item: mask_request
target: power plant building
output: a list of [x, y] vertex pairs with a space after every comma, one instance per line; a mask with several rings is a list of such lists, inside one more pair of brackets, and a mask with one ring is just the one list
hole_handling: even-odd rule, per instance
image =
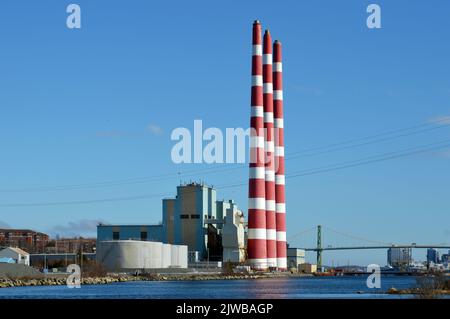
[[283, 89], [282, 80], [282, 51], [281, 42], [277, 40], [273, 42], [268, 29], [263, 36], [260, 21], [254, 21], [252, 33], [252, 54], [250, 132], [250, 151], [248, 201], [248, 231], [245, 239], [243, 214], [232, 201], [217, 201], [216, 190], [203, 184], [193, 183], [178, 186], [176, 198], [162, 199], [162, 225], [117, 225], [113, 226], [98, 225], [98, 247], [103, 241], [118, 240], [130, 240], [151, 241], [176, 245], [186, 245], [193, 259], [230, 262], [242, 262], [247, 258], [249, 264], [253, 269], [260, 270], [274, 269], [287, 270], [286, 221], [285, 186]]
[[[200, 183], [191, 183], [178, 186], [176, 198], [162, 199], [162, 223], [154, 225], [105, 225], [101, 224], [97, 226], [97, 255], [104, 256], [105, 245], [101, 243], [110, 242], [106, 245], [114, 245], [113, 241], [137, 241], [152, 242], [156, 244], [168, 244], [178, 246], [187, 246], [190, 255], [195, 255], [198, 260], [241, 262], [245, 261], [244, 216], [234, 201], [216, 201], [216, 189]], [[118, 246], [128, 247], [124, 242]], [[113, 256], [126, 256], [118, 253]], [[138, 249], [145, 249], [146, 245]]]
[[[162, 241], [172, 244], [181, 244], [188, 245], [190, 251], [198, 251], [200, 254], [200, 258], [204, 258], [208, 253], [208, 244], [212, 244], [207, 237], [216, 234], [217, 224], [206, 224], [205, 221], [216, 219], [216, 209], [217, 205], [216, 198], [216, 190], [203, 184], [193, 183], [177, 187], [177, 194], [175, 198], [167, 199], [163, 199], [163, 208]], [[212, 230], [210, 226], [215, 226]]]

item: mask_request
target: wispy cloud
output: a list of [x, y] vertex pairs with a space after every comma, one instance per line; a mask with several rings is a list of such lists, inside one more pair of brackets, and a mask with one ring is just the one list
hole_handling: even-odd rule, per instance
[[296, 91], [303, 94], [319, 96], [323, 94], [324, 93], [321, 89], [314, 87], [297, 84], [299, 85], [293, 85], [292, 88]]
[[442, 157], [449, 158], [450, 158], [450, 149], [443, 151], [438, 154]]
[[96, 237], [96, 228], [99, 223], [107, 224], [108, 223], [102, 220], [98, 220], [82, 219], [83, 220], [73, 221], [63, 225], [58, 225], [51, 227], [48, 231], [51, 236], [72, 237], [76, 237], [80, 236], [87, 237]]
[[0, 221], [0, 228], [10, 228], [10, 225], [2, 221]]
[[435, 151], [435, 156], [442, 158], [450, 158], [450, 149], [446, 149], [448, 150], [444, 150], [436, 152]]
[[442, 116], [438, 116], [428, 119], [428, 123], [439, 125], [450, 125], [450, 115], [440, 115]]
[[110, 131], [100, 131], [96, 132], [96, 135], [97, 137], [112, 138], [122, 137], [127, 135], [127, 133], [123, 131], [116, 130], [112, 130]]
[[147, 129], [151, 134], [156, 135], [162, 135], [163, 133], [163, 129], [159, 126], [155, 124], [151, 123], [147, 126]]

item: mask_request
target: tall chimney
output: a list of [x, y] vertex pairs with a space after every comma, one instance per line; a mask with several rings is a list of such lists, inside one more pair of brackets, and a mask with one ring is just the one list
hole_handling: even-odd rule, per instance
[[262, 58], [261, 24], [256, 20], [253, 25], [253, 35], [252, 74], [251, 103], [251, 122], [250, 145], [249, 184], [248, 223], [248, 238], [247, 245], [248, 261], [253, 269], [262, 270], [267, 269], [266, 223], [265, 198], [264, 138], [264, 122]]
[[273, 78], [274, 82], [273, 86], [274, 114], [275, 140], [275, 156], [276, 170], [275, 177], [276, 209], [276, 226], [277, 260], [277, 266], [279, 270], [287, 270], [287, 256], [286, 233], [286, 222], [285, 215], [286, 211], [285, 204], [285, 174], [284, 151], [284, 127], [283, 104], [282, 73], [282, 49], [281, 42], [275, 40], [273, 47]]
[[274, 121], [273, 106], [272, 51], [272, 42], [270, 33], [267, 29], [264, 34], [263, 45], [263, 94], [264, 116], [265, 142], [265, 194], [266, 216], [266, 230], [267, 252], [267, 257], [268, 267], [277, 267], [276, 236], [275, 188], [274, 135]]

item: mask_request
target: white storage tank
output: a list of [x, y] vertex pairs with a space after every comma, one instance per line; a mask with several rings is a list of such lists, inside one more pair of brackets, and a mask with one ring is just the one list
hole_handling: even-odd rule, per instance
[[97, 248], [97, 262], [101, 263], [108, 271], [130, 271], [150, 269], [157, 269], [174, 267], [181, 268], [187, 268], [187, 246], [180, 246], [165, 244], [158, 242], [145, 241], [125, 240], [113, 240], [111, 241], [104, 241], [100, 242]]

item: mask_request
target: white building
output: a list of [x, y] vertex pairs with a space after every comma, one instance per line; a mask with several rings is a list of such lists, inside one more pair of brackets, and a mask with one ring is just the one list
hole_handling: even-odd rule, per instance
[[164, 244], [160, 242], [132, 240], [112, 240], [99, 242], [96, 252], [97, 262], [101, 263], [108, 271], [131, 271], [151, 269], [176, 268], [187, 268], [188, 258], [188, 246], [184, 245], [176, 245]]
[[19, 248], [12, 247], [8, 247], [1, 250], [0, 251], [0, 258], [11, 258], [16, 262], [14, 263], [23, 264], [29, 266], [30, 262], [30, 258], [29, 253], [28, 253], [23, 250]]
[[298, 269], [299, 265], [304, 264], [305, 264], [305, 250], [296, 248], [288, 248], [287, 251], [287, 262], [288, 268], [293, 268]]
[[238, 210], [236, 205], [232, 202], [228, 202], [229, 206], [226, 210], [226, 214], [222, 230], [223, 261], [224, 262], [231, 262], [236, 263], [245, 261], [245, 243], [244, 220], [244, 216], [242, 212]]

